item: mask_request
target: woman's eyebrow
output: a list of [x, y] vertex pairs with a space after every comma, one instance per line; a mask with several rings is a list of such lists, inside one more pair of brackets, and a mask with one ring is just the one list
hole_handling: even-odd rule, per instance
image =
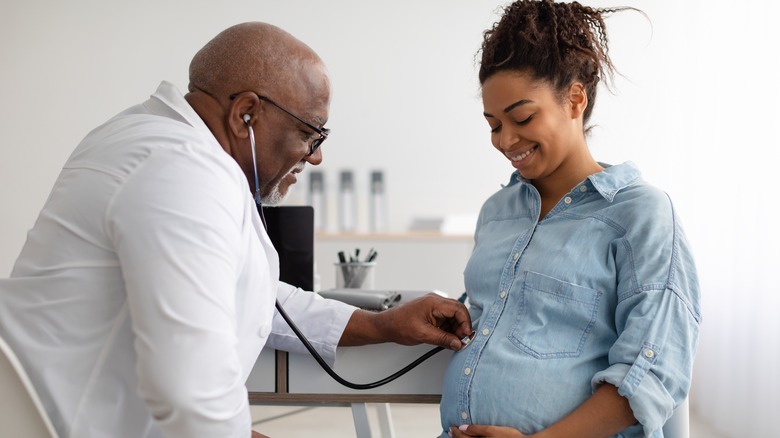
[[[511, 111], [517, 107], [523, 105], [533, 103], [533, 101], [529, 99], [522, 99], [518, 101], [513, 103], [506, 107], [502, 112], [507, 113]], [[482, 112], [485, 117], [496, 117], [491, 114], [486, 112]]]

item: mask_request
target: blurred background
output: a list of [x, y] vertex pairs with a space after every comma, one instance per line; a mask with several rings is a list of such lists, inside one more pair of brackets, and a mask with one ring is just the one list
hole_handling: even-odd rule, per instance
[[[370, 174], [378, 170], [383, 176], [383, 233], [404, 235], [420, 224], [455, 224], [453, 234], [466, 234], [483, 201], [509, 179], [512, 168], [490, 145], [488, 128], [482, 114], [476, 59], [482, 32], [494, 22], [502, 2], [461, 0], [332, 1], [188, 0], [115, 2], [100, 0], [28, 0], [0, 3], [0, 276], [7, 276], [63, 164], [77, 143], [92, 129], [122, 109], [145, 100], [164, 79], [186, 91], [188, 63], [195, 52], [222, 29], [244, 21], [266, 21], [282, 27], [317, 50], [330, 69], [333, 87], [329, 139], [323, 146], [322, 234], [339, 234], [339, 179], [342, 171], [353, 172], [355, 233], [370, 233]], [[772, 273], [778, 268], [780, 239], [772, 196], [780, 155], [780, 91], [775, 51], [780, 41], [776, 20], [780, 6], [769, 1], [644, 0], [640, 1], [581, 1], [592, 6], [631, 5], [647, 13], [621, 12], [607, 19], [613, 61], [620, 72], [610, 90], [602, 89], [594, 112], [590, 148], [599, 161], [613, 163], [631, 160], [639, 165], [647, 180], [667, 191], [674, 201], [696, 255], [702, 284], [704, 318], [691, 398], [691, 410], [725, 437], [772, 436], [772, 416], [780, 403], [779, 359], [780, 323], [774, 313], [780, 303], [780, 288]], [[287, 199], [287, 204], [311, 203], [306, 173]], [[461, 277], [462, 267], [455, 267], [451, 275]]]

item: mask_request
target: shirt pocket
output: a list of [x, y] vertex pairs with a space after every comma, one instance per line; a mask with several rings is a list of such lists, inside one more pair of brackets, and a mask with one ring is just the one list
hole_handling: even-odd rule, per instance
[[527, 271], [522, 286], [521, 304], [515, 325], [508, 334], [509, 339], [516, 347], [538, 359], [545, 359], [575, 357], [579, 356], [598, 316], [598, 304], [602, 293], [596, 290], [563, 281], [531, 271]]

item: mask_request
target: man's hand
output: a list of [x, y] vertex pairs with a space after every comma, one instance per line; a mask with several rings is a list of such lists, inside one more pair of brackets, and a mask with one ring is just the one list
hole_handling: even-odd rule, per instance
[[352, 316], [343, 334], [339, 344], [343, 346], [368, 344], [386, 342], [393, 342], [403, 345], [431, 344], [454, 350], [460, 350], [464, 346], [461, 339], [472, 334], [470, 315], [464, 305], [457, 300], [446, 298], [432, 293], [379, 313], [357, 310]]
[[414, 345], [422, 343], [437, 345], [454, 350], [460, 350], [463, 346], [461, 338], [472, 335], [471, 320], [466, 307], [456, 300], [442, 297], [435, 294], [429, 294], [378, 314], [377, 324], [380, 328], [380, 332], [386, 333], [390, 341], [405, 345]]

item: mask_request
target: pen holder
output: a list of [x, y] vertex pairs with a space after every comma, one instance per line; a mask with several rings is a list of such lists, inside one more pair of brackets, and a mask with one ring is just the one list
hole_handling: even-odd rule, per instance
[[375, 262], [349, 262], [345, 263], [335, 263], [336, 273], [336, 289], [348, 288], [365, 289], [374, 289], [374, 284]]

